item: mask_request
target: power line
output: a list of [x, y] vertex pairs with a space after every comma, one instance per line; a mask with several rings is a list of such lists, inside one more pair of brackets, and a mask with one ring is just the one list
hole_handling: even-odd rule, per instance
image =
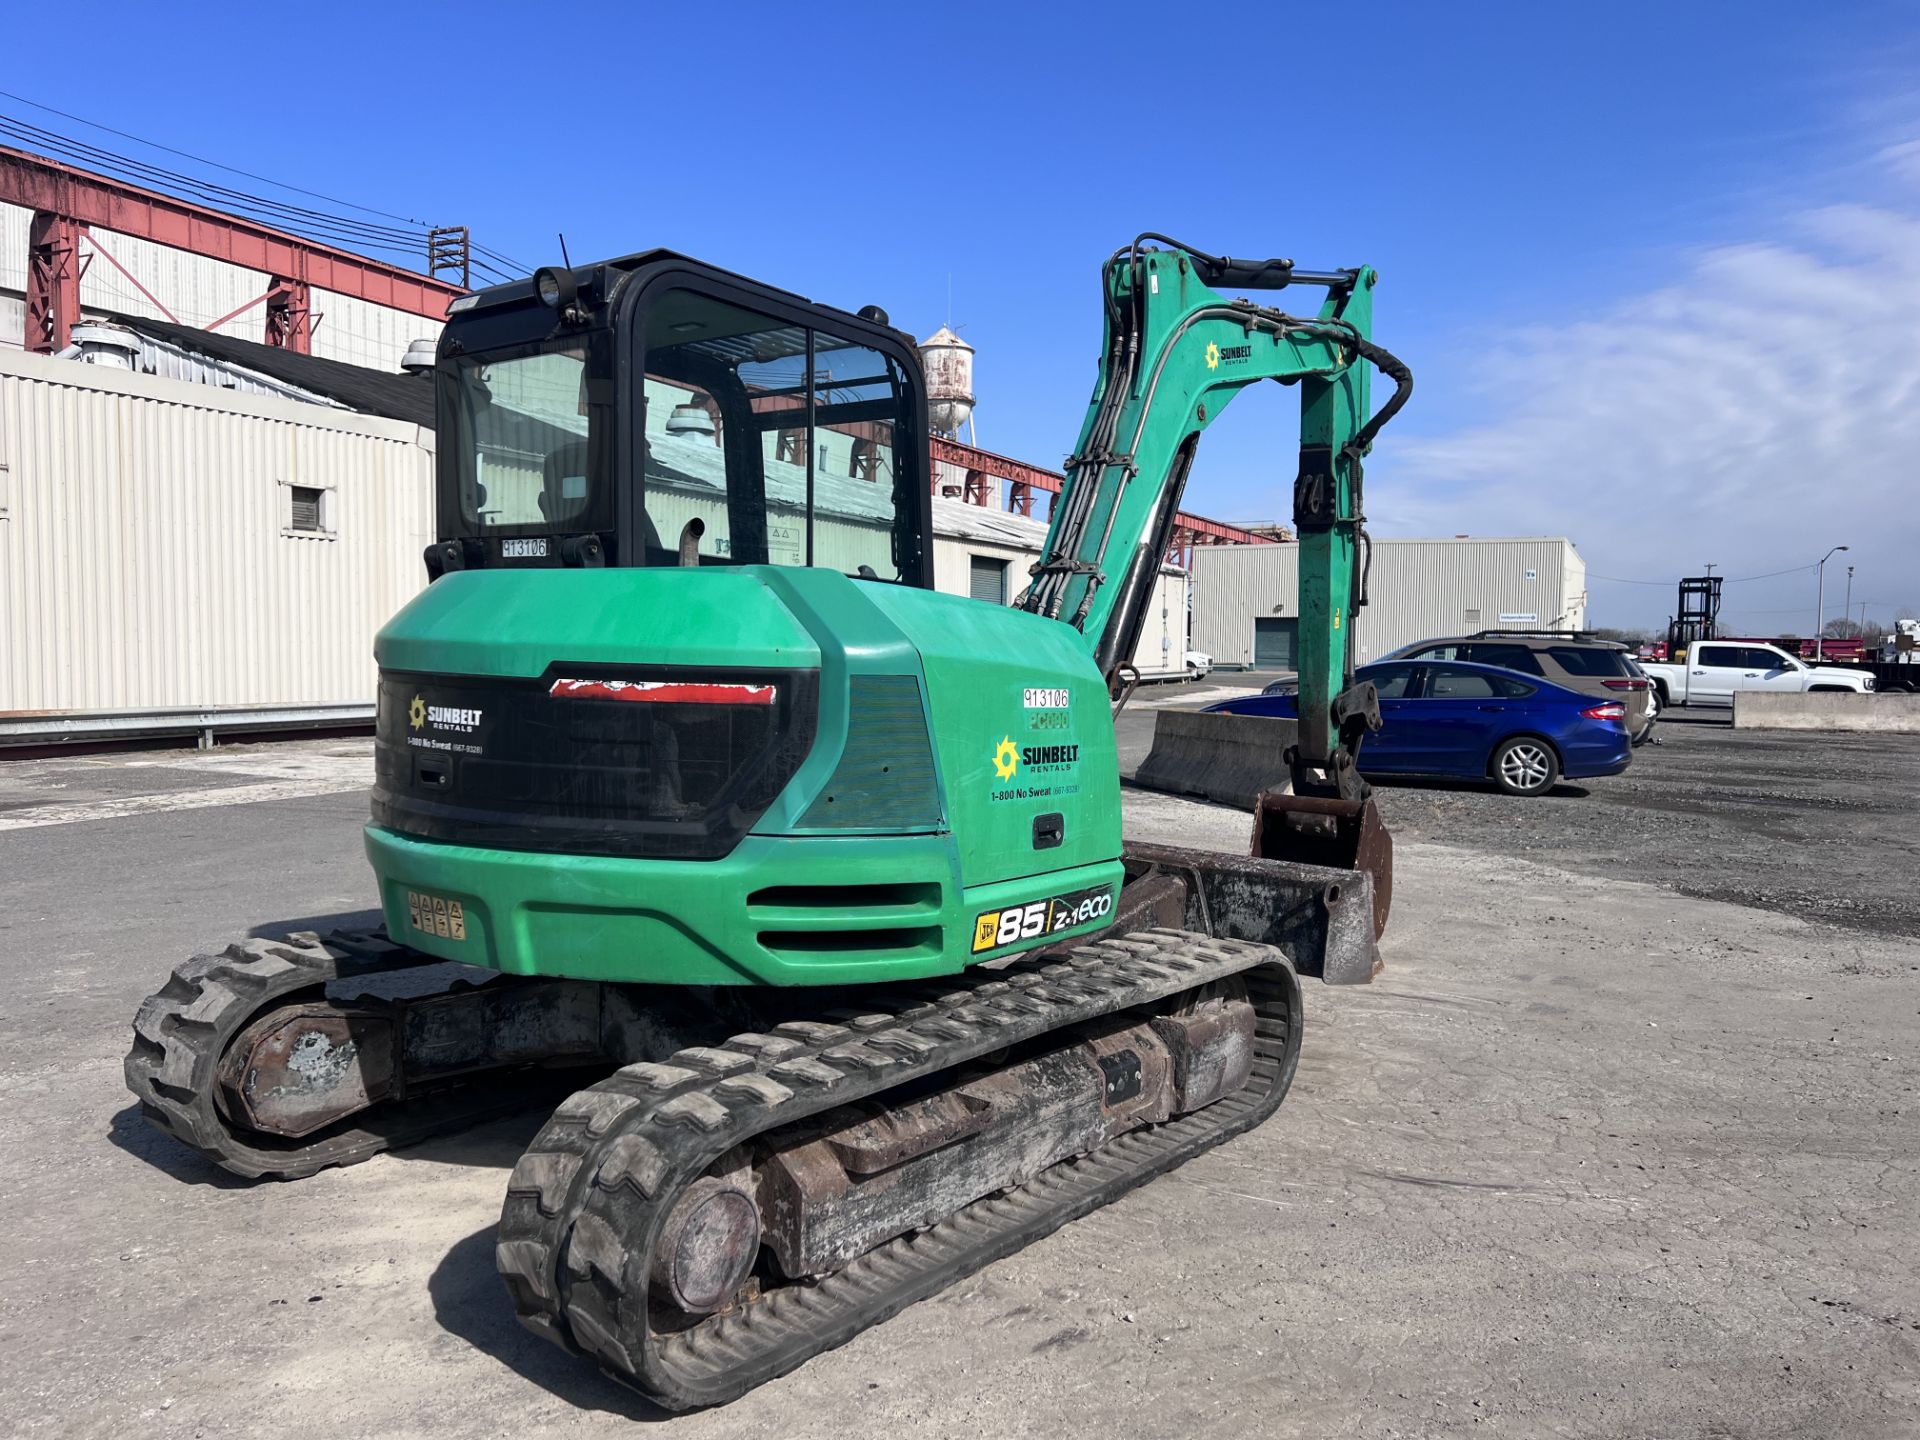
[[[1734, 584], [1779, 577], [1792, 574], [1809, 572], [1818, 569], [1817, 565], [1809, 564], [1782, 570], [1749, 576], [1733, 577], [1720, 577], [1723, 584]], [[1585, 578], [1615, 583], [1656, 586], [1671, 588], [1676, 582], [1672, 580], [1647, 580], [1601, 575], [1588, 571]]]
[[278, 181], [98, 123], [14, 93], [0, 90], [0, 96], [48, 113], [56, 115], [95, 130], [130, 140], [154, 150], [162, 151], [288, 191], [371, 214], [417, 226], [423, 226], [427, 223], [411, 217], [404, 217]]
[[410, 232], [288, 204], [216, 184], [117, 154], [1, 114], [0, 133], [67, 159], [76, 160], [124, 178], [130, 177], [250, 218], [281, 226], [312, 239], [361, 250], [382, 251], [403, 257], [415, 268], [430, 253], [430, 237], [427, 231]]
[[132, 172], [134, 177], [190, 190], [204, 198], [219, 197], [214, 203], [227, 203], [323, 223], [344, 231], [385, 239], [411, 239], [424, 233], [330, 214], [232, 188], [143, 161], [48, 130], [12, 116], [0, 115], [0, 121], [13, 137], [97, 164], [106, 169]]
[[[151, 148], [317, 200], [397, 221], [408, 228], [386, 225], [290, 203], [161, 166], [39, 126], [18, 117], [0, 114], [0, 134], [64, 158], [97, 167], [120, 178], [152, 184], [255, 220], [282, 226], [322, 241], [405, 256], [416, 264], [428, 254], [429, 240], [427, 223], [282, 182], [134, 135], [0, 89], [0, 96]], [[508, 280], [527, 273], [525, 267], [499, 252], [473, 245], [469, 236], [469, 255], [482, 254], [497, 263], [480, 267]]]

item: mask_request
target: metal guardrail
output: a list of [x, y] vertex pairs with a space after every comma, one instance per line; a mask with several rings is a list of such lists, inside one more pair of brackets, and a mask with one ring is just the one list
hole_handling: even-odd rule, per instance
[[201, 748], [212, 748], [218, 735], [301, 729], [371, 726], [376, 714], [372, 702], [316, 705], [284, 705], [97, 711], [0, 712], [0, 747], [75, 741], [195, 736]]

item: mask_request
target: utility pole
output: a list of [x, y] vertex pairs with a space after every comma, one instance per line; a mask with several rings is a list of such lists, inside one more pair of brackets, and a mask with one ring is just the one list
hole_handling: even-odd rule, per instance
[[1846, 545], [1835, 545], [1821, 558], [1817, 568], [1817, 589], [1815, 633], [1816, 661], [1823, 659], [1824, 566], [1832, 554], [1851, 549]]

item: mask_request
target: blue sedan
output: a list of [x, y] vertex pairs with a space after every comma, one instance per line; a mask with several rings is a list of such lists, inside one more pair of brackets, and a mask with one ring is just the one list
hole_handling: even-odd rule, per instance
[[[1473, 662], [1383, 662], [1359, 669], [1356, 679], [1374, 682], [1379, 696], [1384, 728], [1361, 742], [1360, 767], [1364, 772], [1491, 780], [1509, 794], [1530, 796], [1546, 793], [1561, 776], [1573, 779], [1613, 775], [1625, 770], [1633, 757], [1623, 703], [1597, 700], [1536, 677]], [[1208, 707], [1209, 712], [1296, 719], [1295, 694], [1265, 694], [1224, 701]]]

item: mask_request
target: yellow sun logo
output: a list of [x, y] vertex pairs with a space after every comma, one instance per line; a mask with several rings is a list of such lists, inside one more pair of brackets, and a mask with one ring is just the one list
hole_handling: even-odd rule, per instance
[[424, 701], [420, 696], [416, 695], [412, 700], [409, 710], [409, 719], [411, 727], [416, 730], [422, 729], [426, 721], [426, 707]]
[[1217, 343], [1209, 342], [1205, 351], [1205, 364], [1210, 371], [1218, 368], [1221, 358], [1221, 351]]
[[994, 762], [997, 777], [1002, 780], [1009, 780], [1014, 777], [1018, 764], [1018, 750], [1009, 737], [1004, 737], [995, 751]]

